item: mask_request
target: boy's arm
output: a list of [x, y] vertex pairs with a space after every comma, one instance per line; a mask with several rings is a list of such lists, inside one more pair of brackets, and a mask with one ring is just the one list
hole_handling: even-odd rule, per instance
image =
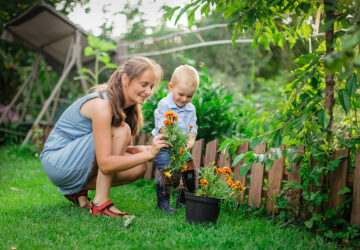
[[194, 145], [196, 138], [196, 133], [194, 132], [189, 132], [188, 135], [189, 135], [189, 139], [186, 144], [187, 149], [191, 149]]

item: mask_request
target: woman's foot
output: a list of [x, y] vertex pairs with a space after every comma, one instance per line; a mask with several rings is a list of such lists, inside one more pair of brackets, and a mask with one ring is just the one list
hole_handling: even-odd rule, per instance
[[89, 199], [87, 190], [84, 190], [77, 193], [70, 195], [64, 195], [66, 198], [78, 206], [82, 208], [88, 207], [90, 203], [90, 197]]
[[108, 201], [100, 205], [97, 205], [93, 202], [90, 203], [90, 213], [93, 215], [104, 214], [111, 217], [117, 218], [121, 217], [126, 218], [134, 218], [135, 216], [130, 215], [126, 212], [123, 212], [116, 208], [111, 200]]

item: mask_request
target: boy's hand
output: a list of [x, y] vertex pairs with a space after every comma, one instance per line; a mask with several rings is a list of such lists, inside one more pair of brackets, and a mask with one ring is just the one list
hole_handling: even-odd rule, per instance
[[186, 148], [189, 150], [193, 147], [195, 142], [195, 138], [191, 138], [187, 141], [186, 146]]

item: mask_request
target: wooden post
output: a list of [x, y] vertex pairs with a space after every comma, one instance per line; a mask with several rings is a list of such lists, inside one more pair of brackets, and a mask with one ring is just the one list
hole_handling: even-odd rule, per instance
[[196, 141], [191, 151], [194, 163], [195, 181], [195, 186], [197, 190], [199, 179], [199, 172], [198, 172], [201, 167], [203, 153], [204, 139], [200, 139]]
[[352, 207], [351, 218], [351, 225], [355, 225], [360, 226], [360, 154], [357, 154], [356, 159], [356, 163], [354, 176], [353, 195]]
[[223, 149], [220, 153], [218, 165], [218, 167], [222, 167], [226, 166], [231, 167], [231, 160], [229, 156], [229, 152], [228, 151], [224, 152]]
[[[144, 176], [145, 179], [150, 180], [152, 179], [154, 170], [154, 164], [153, 160], [149, 160], [147, 163], [147, 170]], [[150, 136], [148, 142], [149, 145], [153, 144], [152, 143], [152, 139], [153, 141], [154, 136]]]
[[146, 143], [147, 134], [145, 133], [141, 133], [143, 134], [140, 134], [139, 138], [138, 145], [145, 145]]
[[[249, 195], [249, 203], [248, 201], [249, 206], [253, 206], [258, 208], [261, 206], [262, 200], [262, 194], [264, 178], [264, 172], [265, 168], [264, 164], [258, 163], [257, 162], [252, 165], [251, 176]], [[267, 143], [259, 145], [254, 148], [254, 153], [258, 154], [266, 152]]]
[[346, 185], [347, 172], [348, 168], [349, 158], [349, 149], [345, 149], [340, 151], [336, 151], [333, 155], [333, 160], [335, 160], [339, 158], [339, 157], [346, 156], [341, 161], [334, 171], [329, 172], [329, 208], [335, 208], [343, 205], [342, 204], [342, 203], [344, 195], [339, 195], [338, 192], [344, 189]]
[[206, 166], [213, 162], [216, 164], [217, 160], [218, 141], [217, 139], [216, 139], [214, 139], [206, 144], [206, 149], [205, 160], [204, 165]]
[[[241, 168], [244, 163], [245, 160], [243, 160], [234, 166], [234, 180], [236, 181], [240, 181], [245, 188], [247, 185], [247, 174], [243, 176], [240, 175]], [[249, 151], [250, 147], [250, 142], [248, 141], [238, 146], [237, 151], [237, 155], [241, 154], [242, 153], [246, 153]], [[245, 192], [241, 192], [243, 193], [240, 193], [239, 198], [240, 202], [243, 203], [245, 202]]]
[[[280, 194], [281, 189], [282, 185], [284, 168], [285, 161], [285, 157], [284, 155], [279, 159], [274, 161], [272, 167], [269, 172], [269, 186], [266, 199], [266, 209], [271, 212], [279, 212], [277, 211], [279, 210], [274, 208], [274, 204], [278, 204], [272, 199]], [[281, 148], [284, 151], [286, 148], [283, 144]]]

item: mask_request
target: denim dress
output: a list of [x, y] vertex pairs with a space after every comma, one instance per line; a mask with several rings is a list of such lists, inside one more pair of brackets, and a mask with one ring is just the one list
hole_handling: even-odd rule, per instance
[[[92, 120], [81, 114], [80, 109], [85, 102], [91, 99], [99, 97], [99, 93], [92, 93], [80, 98], [68, 107], [63, 113], [52, 130], [47, 139], [40, 157], [44, 169], [48, 177], [53, 184], [57, 186], [59, 191], [65, 195], [73, 194], [82, 191], [87, 182], [89, 176], [91, 172], [95, 157], [95, 150], [92, 126]], [[108, 96], [103, 92], [104, 99], [109, 101]]]

